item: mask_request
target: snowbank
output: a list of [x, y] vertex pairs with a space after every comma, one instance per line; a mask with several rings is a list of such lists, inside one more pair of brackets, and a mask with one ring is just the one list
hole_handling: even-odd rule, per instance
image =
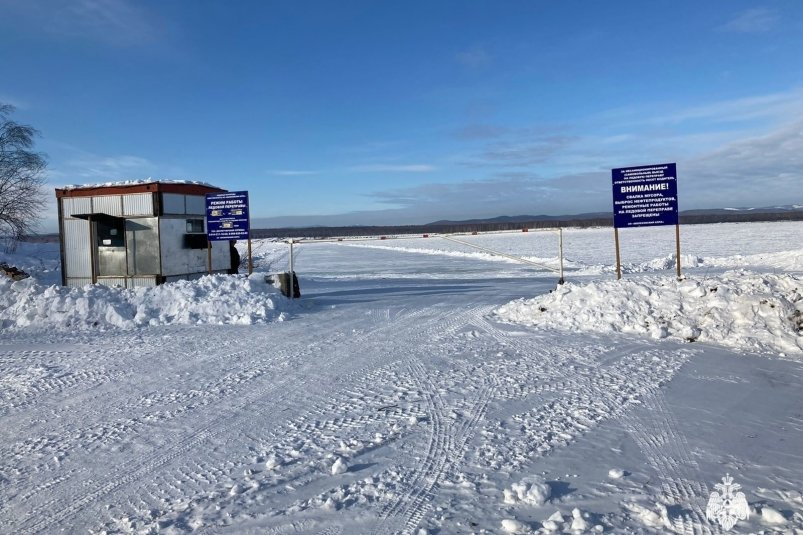
[[285, 317], [281, 309], [291, 305], [275, 288], [264, 281], [265, 273], [255, 273], [248, 278], [222, 275], [205, 276], [195, 281], [180, 281], [151, 288], [127, 289], [97, 285], [88, 285], [82, 288], [68, 288], [54, 285], [44, 286], [32, 278], [14, 283], [4, 277], [0, 279], [0, 328], [14, 328], [35, 327], [63, 329], [132, 328], [151, 325], [188, 324], [237, 324], [244, 325], [281, 320]]
[[645, 334], [654, 338], [674, 338], [689, 341], [702, 341], [745, 350], [803, 355], [803, 278], [789, 274], [759, 274], [747, 271], [729, 271], [718, 277], [677, 281], [674, 277], [650, 276], [632, 280], [608, 281], [583, 284], [565, 284], [550, 294], [527, 300], [517, 300], [495, 310], [496, 316], [504, 321], [557, 329]]

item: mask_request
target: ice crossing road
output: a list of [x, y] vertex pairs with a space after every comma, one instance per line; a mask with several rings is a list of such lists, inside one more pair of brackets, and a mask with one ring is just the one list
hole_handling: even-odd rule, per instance
[[[523, 477], [536, 474], [552, 481], [556, 504], [583, 497], [573, 491], [570, 476], [549, 463], [557, 453], [570, 451], [580, 439], [616, 429], [646, 458], [642, 493], [678, 506], [668, 513], [672, 528], [681, 533], [712, 533], [695, 499], [707, 496], [705, 482], [695, 481], [695, 460], [662, 390], [700, 350], [688, 345], [534, 330], [496, 323], [489, 315], [494, 308], [514, 298], [549, 292], [555, 277], [348, 281], [306, 280], [300, 310], [288, 321], [259, 326], [164, 327], [100, 333], [13, 335], [0, 342], [3, 390], [0, 414], [0, 532], [19, 534], [65, 532], [118, 533], [334, 533], [417, 534], [421, 528], [450, 533], [499, 530], [499, 521], [517, 511], [501, 502], [502, 491]], [[602, 508], [590, 518], [608, 531], [622, 517]], [[630, 496], [610, 489], [606, 507]]]
[[[411, 533], [451, 502], [462, 499], [451, 488], [481, 482], [485, 472], [522, 466], [626, 409], [631, 399], [667, 380], [687, 356], [683, 350], [655, 369], [647, 365], [655, 348], [631, 348], [619, 354], [612, 348], [519, 331], [492, 323], [486, 317], [495, 305], [520, 295], [526, 286], [547, 288], [552, 282], [534, 279], [525, 281], [398, 281], [393, 284], [340, 283], [334, 288], [310, 286], [304, 299], [306, 309], [291, 321], [259, 327], [198, 327], [170, 328], [42, 341], [36, 351], [5, 343], [0, 359], [14, 374], [4, 378], [15, 385], [3, 403], [3, 516], [8, 533], [46, 533], [58, 528], [82, 527], [98, 531], [139, 531], [145, 528], [186, 531], [311, 529], [341, 523], [345, 532]], [[351, 467], [345, 474], [333, 476], [330, 467], [340, 457]], [[504, 429], [518, 418], [526, 423], [519, 430]], [[490, 406], [497, 417], [487, 418]]]

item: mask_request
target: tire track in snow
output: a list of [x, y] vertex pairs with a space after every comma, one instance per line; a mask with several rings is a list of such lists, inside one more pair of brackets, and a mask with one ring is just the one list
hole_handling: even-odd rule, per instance
[[[464, 313], [446, 316], [442, 314], [430, 321], [423, 324], [420, 311], [412, 311], [400, 318], [398, 314], [391, 313], [387, 315], [381, 312], [368, 314], [375, 318], [394, 318], [387, 326], [388, 334], [387, 338], [375, 336], [378, 332], [366, 333], [366, 340], [355, 341], [365, 351], [384, 351], [391, 355], [404, 355], [402, 359], [389, 362], [367, 373], [361, 368], [352, 373], [355, 383], [350, 380], [341, 381], [346, 385], [328, 400], [318, 404], [303, 403], [294, 405], [307, 407], [306, 412], [297, 415], [290, 414], [286, 424], [277, 428], [273, 436], [294, 443], [293, 437], [303, 436], [308, 447], [314, 446], [316, 451], [323, 453], [332, 450], [331, 444], [339, 436], [351, 436], [362, 431], [362, 436], [370, 435], [366, 430], [377, 423], [388, 425], [388, 419], [400, 417], [407, 419], [403, 410], [398, 408], [391, 412], [375, 413], [365, 405], [369, 397], [371, 407], [392, 405], [395, 390], [390, 385], [407, 385], [404, 390], [409, 393], [416, 390], [422, 394], [435, 391], [430, 387], [422, 388], [422, 380], [411, 381], [411, 361], [419, 358], [404, 351], [408, 346], [406, 341], [411, 337], [428, 337], [443, 331], [444, 326], [457, 326], [463, 322], [460, 318]], [[293, 464], [291, 470], [282, 470], [282, 477], [270, 482], [269, 486], [259, 485], [260, 493], [270, 492], [271, 488], [280, 488], [291, 482], [295, 490], [292, 495], [281, 494], [270, 498], [271, 507], [278, 512], [282, 510], [311, 507], [310, 503], [301, 501], [292, 506], [287, 502], [307, 485], [316, 486], [315, 480], [321, 480], [322, 474], [316, 472], [305, 474], [306, 466]], [[465, 412], [465, 420], [471, 428], [481, 419], [482, 411], [473, 411], [468, 408]], [[472, 435], [468, 433], [458, 433], [462, 438], [459, 449], [463, 448]], [[490, 385], [483, 390], [485, 404], [490, 396]], [[422, 516], [411, 516], [411, 525], [417, 524]], [[215, 502], [225, 508], [228, 498]], [[368, 450], [362, 450], [356, 455], [362, 455], [375, 447], [371, 445]], [[440, 422], [443, 410], [434, 415]], [[398, 375], [400, 369], [407, 369], [405, 373]], [[275, 446], [285, 452], [288, 446], [283, 447]], [[234, 480], [230, 480], [230, 484], [241, 485]], [[393, 441], [402, 437], [388, 437]], [[425, 508], [418, 508], [422, 515]], [[358, 416], [349, 416], [353, 412]], [[409, 432], [402, 429], [402, 434]]]
[[398, 500], [383, 509], [381, 513], [382, 522], [376, 533], [406, 533], [415, 519], [423, 515], [424, 500], [431, 495], [432, 490], [442, 477], [450, 447], [451, 438], [444, 423], [443, 414], [445, 410], [442, 399], [430, 381], [425, 368], [420, 362], [413, 361], [410, 365], [410, 370], [419, 385], [422, 385], [427, 407], [425, 411], [429, 420], [429, 434], [424, 457], [406, 483], [407, 490]]
[[670, 357], [665, 353], [649, 350], [625, 354], [614, 362], [607, 362], [604, 366], [594, 369], [574, 368], [575, 375], [569, 378], [537, 385], [533, 394], [539, 395], [540, 404], [525, 412], [514, 415], [483, 431], [484, 441], [479, 449], [477, 462], [491, 469], [505, 469], [518, 469], [533, 458], [546, 455], [556, 447], [563, 447], [601, 422], [621, 415], [649, 391], [672, 377], [686, 359], [685, 355]]
[[[401, 315], [402, 311], [386, 314], [382, 311], [368, 314], [391, 322], [384, 327], [389, 331], [386, 339], [376, 337], [377, 331], [367, 334], [376, 348], [385, 350], [389, 353], [393, 354], [406, 347], [406, 341], [410, 338], [428, 338], [445, 331], [455, 329], [465, 321], [465, 316], [473, 311], [445, 315], [441, 313], [433, 319], [431, 313], [427, 322], [422, 321], [423, 310], [413, 310]], [[290, 435], [319, 436], [323, 430], [331, 436], [341, 436], [344, 429], [356, 430], [380, 421], [385, 422], [390, 414], [367, 416], [363, 413], [355, 418], [344, 416], [355, 410], [351, 401], [342, 399], [340, 394], [327, 403], [312, 407], [303, 415], [296, 417], [294, 421], [303, 420], [302, 426], [293, 426]], [[392, 391], [387, 390], [388, 385], [410, 383], [415, 369], [414, 362], [418, 362], [414, 355], [407, 354], [402, 360], [389, 363], [367, 374], [362, 370], [356, 370], [352, 375], [359, 378], [356, 384], [351, 384], [341, 394], [348, 398], [363, 400], [369, 392], [374, 392], [378, 403], [385, 405], [392, 403]], [[417, 390], [426, 397], [434, 389], [421, 387], [423, 379], [420, 377], [412, 382], [419, 388], [408, 387], [408, 390]], [[443, 419], [441, 410], [433, 413], [434, 420], [440, 423]], [[407, 368], [407, 373], [401, 376], [391, 373], [403, 367]], [[338, 412], [336, 417], [321, 420], [321, 416]], [[450, 437], [436, 433], [437, 440], [442, 441]], [[280, 485], [286, 479], [273, 483], [274, 487]], [[284, 427], [278, 431], [283, 433]], [[280, 504], [274, 503], [274, 508]]]
[[[47, 516], [58, 523], [62, 523], [88, 508], [91, 504], [119, 489], [141, 479], [146, 475], [164, 467], [210, 439], [227, 433], [237, 420], [236, 415], [243, 413], [243, 409], [254, 404], [269, 393], [279, 391], [279, 399], [285, 398], [294, 386], [300, 387], [307, 377], [316, 375], [309, 373], [297, 373], [291, 378], [287, 375], [254, 391], [245, 393], [244, 397], [245, 401], [224, 409], [221, 415], [208, 420], [187, 436], [181, 437], [181, 432], [174, 434], [173, 438], [164, 442], [172, 444], [163, 453], [155, 455], [145, 462], [137, 459], [120, 467], [110, 476], [111, 482], [105, 484], [98, 484], [90, 479], [81, 483], [81, 488], [96, 488], [92, 491], [83, 493], [69, 503], [64, 503], [64, 497], [58, 497], [45, 503], [33, 510], [20, 522], [15, 532], [24, 533], [35, 533], [45, 529], [48, 523]], [[312, 357], [325, 352], [326, 344], [322, 342], [305, 356], [296, 353], [284, 352], [278, 357], [286, 363], [300, 359], [308, 363], [304, 367], [320, 372], [321, 366], [325, 363], [325, 359], [318, 360]], [[305, 347], [304, 342], [297, 342], [297, 347]], [[269, 338], [275, 335], [269, 332], [265, 337]], [[38, 521], [33, 519], [37, 514], [41, 515]], [[34, 497], [34, 493], [29, 493], [28, 498]], [[48, 511], [43, 516], [40, 511]], [[237, 353], [242, 353], [248, 350], [241, 350]], [[322, 388], [327, 385], [318, 384]]]
[[[197, 409], [221, 400], [236, 393], [235, 387], [241, 387], [268, 372], [268, 360], [264, 364], [233, 374], [229, 374], [214, 382], [201, 386], [187, 394], [172, 398], [168, 395], [157, 395], [157, 400], [166, 404], [164, 409], [141, 403], [142, 398], [119, 406], [88, 405], [89, 409], [82, 413], [83, 418], [94, 421], [102, 417], [101, 421], [88, 426], [76, 428], [72, 427], [65, 432], [63, 427], [57, 428], [45, 435], [34, 439], [29, 438], [2, 451], [2, 458], [12, 458], [20, 456], [40, 456], [45, 464], [50, 462], [46, 456], [79, 447], [84, 451], [91, 452], [99, 447], [119, 440], [122, 436], [132, 433], [137, 433], [139, 429], [168, 421], [188, 414]], [[247, 350], [242, 349], [235, 351], [228, 351], [217, 357], [226, 360], [246, 354]], [[144, 408], [148, 411], [131, 418], [132, 408]], [[40, 489], [36, 488], [22, 497], [23, 502], [38, 493]], [[37, 469], [43, 466], [41, 462], [27, 467]], [[198, 397], [196, 405], [186, 404]], [[169, 405], [176, 405], [174, 410], [165, 409]]]
[[445, 476], [462, 464], [468, 445], [474, 436], [475, 430], [484, 417], [496, 385], [492, 379], [484, 378], [476, 391], [476, 395], [465, 402], [465, 407], [460, 408], [462, 413], [449, 418], [445, 418], [445, 413], [452, 410], [444, 402], [431, 378], [431, 374], [420, 361], [415, 361], [410, 364], [411, 370], [427, 394], [427, 413], [431, 419], [429, 439], [422, 462], [417, 466], [414, 475], [405, 482], [406, 490], [398, 500], [383, 509], [380, 515], [381, 521], [375, 533], [393, 533], [410, 534], [420, 525], [426, 515], [431, 509], [434, 497]]
[[[299, 418], [303, 407], [318, 407], [326, 398], [326, 393], [342, 388], [349, 384], [344, 380], [366, 373], [361, 366], [366, 363], [349, 358], [348, 353], [329, 359], [321, 358], [329, 344], [321, 343], [318, 351], [301, 358], [297, 354], [289, 360], [307, 362], [302, 368], [310, 370], [314, 369], [316, 373], [303, 372], [303, 370], [293, 370], [293, 376], [283, 383], [274, 385], [268, 389], [276, 396], [271, 398], [264, 396], [259, 400], [259, 405], [277, 407], [282, 406], [286, 408], [280, 412], [284, 420]], [[378, 348], [384, 344], [376, 341], [378, 334], [380, 339], [384, 330], [398, 330], [397, 323], [383, 323], [376, 330], [364, 331], [347, 340], [350, 345], [364, 349], [372, 344]], [[227, 419], [228, 426], [219, 421], [205, 427], [217, 430], [206, 437], [201, 437], [199, 444], [213, 437], [228, 434], [237, 434], [239, 425], [248, 426], [248, 422], [234, 422], [237, 418]], [[171, 456], [166, 462], [159, 463], [160, 473], [158, 481], [168, 482], [170, 470], [166, 470], [162, 467], [175, 457]], [[337, 368], [334, 374], [338, 381], [329, 380], [320, 373], [336, 364]], [[312, 396], [321, 401], [315, 402], [309, 399], [295, 400], [297, 392], [308, 398]], [[416, 315], [410, 315], [409, 321], [414, 322], [408, 329], [418, 329]], [[303, 384], [311, 377], [320, 377], [313, 387]], [[144, 473], [154, 472], [155, 467], [149, 467]], [[241, 408], [231, 413], [238, 414], [243, 412]], [[193, 471], [193, 467], [183, 467], [184, 470]], [[198, 445], [193, 443], [186, 451]], [[134, 480], [125, 480], [126, 485]], [[376, 362], [382, 362], [377, 357]], [[143, 479], [139, 476], [133, 479]]]
[[707, 520], [701, 505], [707, 499], [709, 492], [705, 484], [699, 482], [700, 468], [690, 453], [688, 443], [680, 431], [676, 418], [671, 410], [666, 404], [665, 396], [660, 388], [653, 388], [642, 399], [642, 409], [633, 410], [623, 415], [622, 422], [658, 475], [665, 503], [683, 508], [680, 515], [670, 519], [676, 532], [686, 535], [708, 535], [721, 532]]

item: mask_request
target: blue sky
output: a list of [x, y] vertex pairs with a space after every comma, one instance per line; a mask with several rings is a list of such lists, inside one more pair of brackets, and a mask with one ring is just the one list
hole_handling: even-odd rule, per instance
[[610, 168], [674, 161], [678, 163], [680, 209], [803, 203], [803, 2], [798, 1], [486, 1], [268, 1], [0, 0], [0, 57], [5, 72], [0, 83], [0, 101], [18, 106], [14, 118], [41, 130], [38, 148], [49, 155], [49, 183], [53, 186], [153, 177], [201, 180], [232, 190], [249, 190], [253, 223], [260, 226], [320, 224], [402, 224], [519, 214], [568, 214], [611, 209]]

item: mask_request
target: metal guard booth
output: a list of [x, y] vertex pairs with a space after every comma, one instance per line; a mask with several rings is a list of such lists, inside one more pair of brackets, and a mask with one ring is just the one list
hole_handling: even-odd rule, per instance
[[132, 288], [153, 286], [176, 280], [197, 278], [208, 273], [226, 273], [231, 265], [229, 244], [225, 241], [212, 242], [210, 252], [205, 230], [205, 195], [227, 190], [200, 183], [176, 181], [151, 181], [89, 186], [73, 186], [56, 189], [60, 235], [62, 282], [65, 286], [80, 287], [91, 283]]

